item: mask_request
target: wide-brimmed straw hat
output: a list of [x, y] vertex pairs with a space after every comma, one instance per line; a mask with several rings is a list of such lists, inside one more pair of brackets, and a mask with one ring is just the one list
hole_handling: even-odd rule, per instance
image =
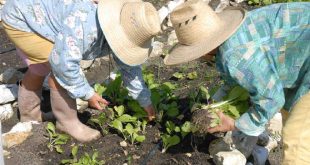
[[100, 0], [98, 6], [98, 17], [101, 28], [111, 48], [117, 57], [124, 63], [132, 66], [141, 64], [146, 61], [150, 53], [151, 41], [153, 37], [160, 31], [160, 23], [158, 14], [154, 6], [150, 3], [139, 0]]
[[229, 7], [220, 13], [215, 13], [209, 5], [201, 0], [188, 0], [188, 1], [174, 9], [170, 16], [171, 20], [177, 36], [179, 43], [172, 48], [168, 56], [165, 57], [164, 62], [167, 65], [173, 65], [187, 62], [198, 58], [202, 56], [211, 51], [217, 47], [230, 37], [238, 28], [244, 20], [245, 16], [245, 11], [241, 8], [233, 7]]

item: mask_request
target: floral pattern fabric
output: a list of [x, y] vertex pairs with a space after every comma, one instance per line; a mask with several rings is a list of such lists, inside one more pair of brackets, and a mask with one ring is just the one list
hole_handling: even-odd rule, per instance
[[[94, 94], [94, 89], [90, 86], [83, 73], [80, 67], [80, 61], [92, 59], [110, 54], [112, 53], [100, 27], [97, 17], [97, 5], [90, 0], [9, 0], [5, 5], [2, 12], [2, 18], [5, 23], [17, 29], [22, 31], [35, 33], [54, 43], [54, 47], [50, 55], [49, 61], [51, 65], [53, 74], [56, 78], [58, 83], [68, 91], [69, 95], [73, 98], [81, 98], [87, 100]], [[128, 66], [119, 60], [116, 60], [121, 72], [124, 83], [129, 91], [129, 93], [133, 98], [138, 100], [141, 106], [145, 107], [151, 104], [149, 91], [146, 87], [143, 80], [140, 66]]]

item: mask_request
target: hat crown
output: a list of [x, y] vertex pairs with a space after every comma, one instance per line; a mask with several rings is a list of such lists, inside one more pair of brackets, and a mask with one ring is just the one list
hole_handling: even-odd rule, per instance
[[176, 32], [176, 34], [180, 44], [187, 45], [192, 45], [202, 40], [207, 36], [218, 31], [218, 29], [222, 24], [222, 22], [218, 16], [208, 4], [200, 0], [189, 0], [184, 3], [176, 8], [171, 14], [171, 21]]
[[154, 36], [159, 33], [160, 29], [160, 22], [158, 14], [156, 10], [153, 5], [147, 2], [132, 2], [128, 3], [125, 3], [121, 11], [120, 22], [121, 25], [129, 40], [130, 40], [137, 45], [141, 46], [142, 47]]

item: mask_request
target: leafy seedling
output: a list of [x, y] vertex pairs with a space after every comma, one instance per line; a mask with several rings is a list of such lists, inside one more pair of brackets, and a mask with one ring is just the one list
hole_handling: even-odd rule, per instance
[[139, 142], [143, 142], [145, 140], [145, 136], [143, 135], [139, 135], [138, 132], [140, 131], [140, 127], [138, 127], [134, 128], [132, 124], [128, 123], [125, 127], [125, 132], [127, 136], [128, 139], [130, 140], [131, 144], [134, 144], [135, 141]]
[[198, 75], [196, 71], [192, 72], [191, 72], [187, 74], [187, 78], [190, 80], [193, 80], [198, 78]]
[[172, 75], [172, 76], [177, 79], [181, 79], [181, 80], [185, 78], [185, 77], [184, 73], [178, 72], [177, 72]]
[[108, 131], [105, 126], [106, 123], [108, 119], [105, 114], [106, 113], [100, 113], [97, 117], [93, 117], [87, 122], [90, 124], [94, 126], [98, 125], [100, 128], [102, 134], [105, 135], [109, 132]]
[[162, 153], [165, 153], [169, 147], [170, 148], [172, 146], [179, 144], [181, 140], [179, 136], [175, 135], [172, 136], [167, 134], [163, 134], [162, 136], [161, 134], [162, 142], [163, 142], [163, 146]]
[[[204, 105], [206, 104], [203, 104], [199, 105], [193, 109], [194, 113], [193, 113], [192, 117], [193, 119], [193, 123], [199, 128], [203, 128], [205, 124], [203, 120], [207, 120], [209, 119], [208, 123], [208, 127], [215, 127], [220, 124], [220, 120], [217, 114], [218, 111], [222, 111], [225, 114], [235, 119], [239, 118], [242, 114], [248, 110], [249, 106], [249, 94], [246, 90], [239, 86], [235, 86], [228, 94], [228, 95], [224, 97], [224, 100], [216, 103]], [[198, 111], [207, 111], [207, 113], [202, 113]]]
[[64, 152], [61, 146], [61, 145], [66, 144], [70, 137], [68, 135], [64, 134], [60, 134], [56, 133], [55, 129], [55, 125], [51, 122], [49, 122], [46, 127], [46, 131], [48, 132], [49, 136], [49, 141], [47, 145], [48, 149], [49, 147], [50, 151], [53, 151], [55, 149], [57, 153], [63, 154], [62, 153]]
[[78, 149], [79, 149], [78, 146], [73, 146], [71, 150], [71, 154], [73, 158], [71, 159], [63, 159], [61, 162], [61, 164], [68, 165], [66, 164], [81, 165], [101, 165], [105, 164], [105, 161], [103, 160], [99, 161], [98, 158], [98, 151], [95, 150], [92, 155], [87, 154], [89, 153], [85, 153], [79, 158], [77, 157]]

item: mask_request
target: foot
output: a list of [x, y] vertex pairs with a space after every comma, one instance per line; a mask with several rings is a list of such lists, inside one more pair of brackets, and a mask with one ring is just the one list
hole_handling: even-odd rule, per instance
[[73, 137], [75, 139], [83, 143], [88, 142], [90, 142], [97, 139], [101, 136], [100, 132], [87, 126], [80, 122], [79, 121], [75, 123], [67, 123], [63, 124], [57, 121], [56, 124], [56, 128], [61, 131], [66, 133]]

